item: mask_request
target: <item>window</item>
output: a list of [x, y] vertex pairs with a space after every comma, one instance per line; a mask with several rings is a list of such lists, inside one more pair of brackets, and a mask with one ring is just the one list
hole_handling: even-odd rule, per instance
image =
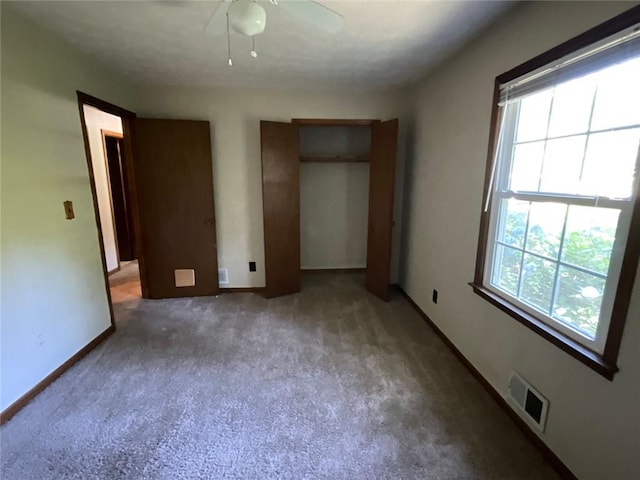
[[[478, 293], [609, 378], [613, 376], [620, 338], [638, 262], [639, 222], [633, 208], [637, 204], [640, 163], [640, 18], [623, 15], [499, 77], [496, 81], [495, 132], [490, 155], [476, 276], [473, 286]], [[613, 21], [624, 25], [613, 35], [609, 32]]]

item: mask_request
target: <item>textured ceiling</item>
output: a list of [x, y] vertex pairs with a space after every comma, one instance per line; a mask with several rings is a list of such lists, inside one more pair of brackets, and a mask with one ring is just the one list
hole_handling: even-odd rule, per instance
[[204, 28], [216, 5], [217, 1], [88, 1], [71, 1], [15, 2], [11, 6], [87, 53], [116, 69], [133, 82], [154, 85], [211, 86], [244, 86], [278, 88], [321, 88], [374, 89], [400, 86], [416, 81], [447, 54], [459, 47], [509, 7], [510, 3], [478, 1], [320, 1], [327, 6], [345, 16], [345, 28], [332, 36], [317, 29], [269, 2], [261, 2], [267, 12], [267, 27], [264, 33], [256, 38], [257, 60], [249, 56], [251, 40], [236, 33], [231, 38], [234, 67], [227, 67], [226, 37], [207, 33]]

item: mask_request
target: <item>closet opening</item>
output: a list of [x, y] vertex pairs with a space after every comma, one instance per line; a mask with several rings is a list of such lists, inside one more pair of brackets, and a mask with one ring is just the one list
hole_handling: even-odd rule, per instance
[[387, 301], [390, 278], [392, 224], [398, 120], [385, 121], [370, 120], [293, 119], [291, 123], [261, 121], [261, 134], [265, 249], [266, 297], [274, 297], [298, 292], [302, 289], [301, 274], [307, 272], [346, 272], [363, 274], [361, 280], [367, 290], [382, 299]]
[[303, 125], [299, 126], [300, 178], [300, 225], [301, 269], [303, 277], [318, 273], [337, 273], [348, 274], [349, 280], [361, 283], [364, 289], [367, 260], [367, 238], [369, 183], [369, 162], [371, 143], [371, 127], [366, 125]]

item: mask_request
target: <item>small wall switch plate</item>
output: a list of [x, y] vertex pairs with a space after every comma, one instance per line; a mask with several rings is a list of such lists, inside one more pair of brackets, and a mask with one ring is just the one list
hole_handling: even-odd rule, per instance
[[249, 271], [252, 272], [256, 272], [256, 262], [254, 261], [250, 261], [249, 264]]
[[186, 287], [195, 286], [195, 269], [174, 269], [175, 281], [175, 287]]
[[63, 203], [65, 212], [65, 216], [67, 220], [70, 220], [75, 218], [74, 210], [72, 201], [64, 201]]

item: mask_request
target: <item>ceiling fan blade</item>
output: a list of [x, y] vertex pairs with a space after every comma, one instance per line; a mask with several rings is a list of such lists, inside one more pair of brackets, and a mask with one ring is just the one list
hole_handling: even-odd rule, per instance
[[277, 5], [284, 10], [289, 12], [303, 20], [329, 33], [337, 33], [344, 27], [344, 17], [340, 14], [319, 3], [312, 0], [278, 0]]
[[221, 35], [226, 33], [227, 24], [226, 21], [226, 16], [231, 0], [220, 0], [216, 5], [212, 14], [204, 28], [204, 32], [216, 35]]

